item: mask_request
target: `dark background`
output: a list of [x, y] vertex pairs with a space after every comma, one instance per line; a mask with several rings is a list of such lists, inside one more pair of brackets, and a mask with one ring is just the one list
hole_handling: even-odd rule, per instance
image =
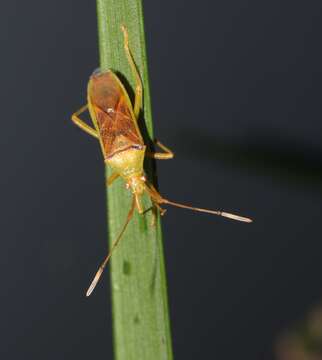
[[[322, 299], [322, 244], [321, 237], [322, 185], [321, 104], [322, 32], [322, 1], [253, 0], [185, 1], [181, 0], [145, 1], [145, 17], [156, 136], [175, 151], [176, 159], [158, 164], [160, 191], [171, 199], [207, 207], [220, 208], [254, 217], [255, 223], [248, 225], [173, 208], [169, 210], [163, 222], [175, 359], [275, 359], [276, 343], [284, 330], [291, 327]], [[1, 240], [1, 302], [0, 327], [2, 359], [112, 359], [110, 302], [107, 275], [91, 298], [84, 298], [84, 292], [106, 248], [105, 200], [102, 158], [97, 143], [70, 123], [70, 114], [84, 103], [88, 76], [98, 64], [96, 12], [94, 1], [29, 1], [3, 2], [0, 15], [1, 59]]]

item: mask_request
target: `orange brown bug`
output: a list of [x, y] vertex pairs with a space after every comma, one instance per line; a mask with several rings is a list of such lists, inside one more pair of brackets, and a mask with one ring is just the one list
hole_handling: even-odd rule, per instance
[[[159, 209], [162, 215], [166, 211], [159, 206], [164, 204], [225, 217], [235, 220], [246, 222], [253, 221], [248, 218], [217, 210], [209, 210], [185, 205], [171, 201], [162, 197], [158, 191], [146, 179], [143, 168], [143, 162], [146, 155], [155, 159], [173, 159], [174, 153], [158, 141], [157, 145], [165, 152], [152, 153], [147, 150], [137, 122], [142, 106], [142, 83], [129, 47], [127, 28], [121, 26], [124, 37], [124, 49], [136, 83], [134, 105], [132, 105], [128, 94], [120, 80], [112, 70], [101, 72], [95, 72], [90, 78], [88, 85], [88, 93], [87, 104], [72, 115], [72, 121], [86, 132], [99, 140], [105, 163], [109, 165], [113, 171], [112, 175], [107, 179], [107, 185], [112, 185], [113, 181], [119, 177], [123, 178], [127, 188], [133, 195], [131, 207], [124, 225], [119, 235], [113, 244], [107, 256], [99, 268], [86, 294], [88, 296], [92, 293], [104, 269], [133, 215], [135, 208], [142, 215], [144, 211], [141, 202], [142, 195], [146, 192], [149, 196], [154, 206]], [[88, 108], [94, 127], [90, 126], [78, 117]]]

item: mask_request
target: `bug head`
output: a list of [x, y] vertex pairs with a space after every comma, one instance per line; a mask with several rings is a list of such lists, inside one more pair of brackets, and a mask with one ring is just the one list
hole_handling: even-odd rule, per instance
[[137, 176], [131, 176], [128, 181], [126, 185], [127, 188], [132, 192], [135, 199], [136, 207], [139, 213], [142, 214], [143, 212], [143, 208], [141, 202], [141, 197], [146, 189], [146, 183], [145, 185], [146, 180], [145, 176], [141, 175]]

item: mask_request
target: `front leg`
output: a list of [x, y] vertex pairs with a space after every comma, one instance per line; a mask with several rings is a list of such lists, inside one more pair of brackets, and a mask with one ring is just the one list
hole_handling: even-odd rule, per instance
[[106, 185], [109, 186], [113, 185], [112, 184], [120, 175], [116, 173], [112, 173], [108, 178], [106, 181]]

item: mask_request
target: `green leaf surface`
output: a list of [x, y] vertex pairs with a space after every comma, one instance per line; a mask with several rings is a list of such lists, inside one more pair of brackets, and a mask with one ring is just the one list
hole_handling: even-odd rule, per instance
[[[112, 305], [114, 341], [115, 360], [172, 360], [172, 352], [168, 308], [167, 293], [160, 222], [159, 217], [155, 226], [152, 226], [152, 212], [140, 215], [136, 212], [112, 258], [109, 267], [111, 275]], [[153, 139], [152, 128], [152, 118], [149, 89], [142, 6], [141, 0], [97, 0], [99, 37], [100, 59], [101, 68], [105, 70], [109, 68], [121, 75], [121, 79], [126, 87], [133, 90], [135, 83], [124, 50], [122, 33], [120, 28], [122, 24], [128, 28], [130, 47], [143, 82], [144, 103], [142, 117], [145, 123], [148, 138]], [[125, 189], [125, 182], [121, 179], [117, 179], [107, 190], [109, 241], [110, 245], [117, 236], [126, 219], [131, 204], [131, 193]], [[148, 175], [153, 178], [153, 164], [148, 162], [146, 166]], [[146, 209], [151, 206], [150, 199], [146, 195], [143, 202]], [[105, 175], [109, 174], [108, 168]]]

